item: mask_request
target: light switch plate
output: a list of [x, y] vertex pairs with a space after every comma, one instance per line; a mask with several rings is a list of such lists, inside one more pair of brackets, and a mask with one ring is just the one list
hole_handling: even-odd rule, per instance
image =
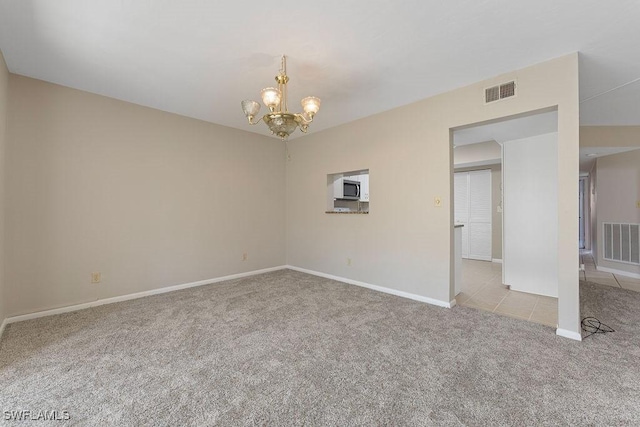
[[434, 206], [437, 207], [441, 207], [442, 203], [441, 198], [438, 196], [437, 195], [434, 199]]

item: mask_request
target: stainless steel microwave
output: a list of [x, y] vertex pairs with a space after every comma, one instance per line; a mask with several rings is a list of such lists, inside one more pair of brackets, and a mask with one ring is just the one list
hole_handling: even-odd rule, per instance
[[342, 178], [338, 178], [334, 183], [334, 198], [342, 200], [359, 200], [361, 193], [361, 186], [360, 182]]

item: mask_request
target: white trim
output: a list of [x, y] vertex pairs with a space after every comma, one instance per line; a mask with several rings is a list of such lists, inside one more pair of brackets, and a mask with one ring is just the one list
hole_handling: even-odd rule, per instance
[[640, 279], [640, 274], [618, 270], [616, 269], [607, 268], [607, 267], [596, 266], [596, 270], [609, 273], [615, 274], [632, 278]]
[[580, 333], [571, 331], [565, 329], [557, 328], [556, 331], [556, 335], [578, 341], [582, 341], [582, 336]]
[[492, 259], [491, 262], [496, 263], [502, 264], [503, 262], [503, 260], [501, 259]]
[[76, 311], [98, 306], [156, 295], [179, 290], [211, 284], [275, 271], [287, 268], [285, 265], [230, 275], [216, 278], [176, 285], [135, 293], [129, 294], [68, 306], [21, 315], [9, 317], [4, 322], [2, 328], [7, 324], [28, 320], [59, 314]]
[[414, 300], [445, 308], [452, 308], [456, 304], [455, 299], [449, 302], [439, 300], [390, 288], [380, 286], [332, 275], [315, 271], [288, 265], [287, 264], [286, 268], [293, 270], [329, 279], [370, 289], [381, 292]]
[[2, 336], [4, 332], [6, 326], [9, 322], [8, 319], [4, 319], [1, 325], [0, 326], [0, 341], [2, 338]]

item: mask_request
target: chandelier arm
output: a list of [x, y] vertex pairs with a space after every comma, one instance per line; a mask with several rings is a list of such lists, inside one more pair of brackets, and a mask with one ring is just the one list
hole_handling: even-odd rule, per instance
[[304, 124], [308, 124], [313, 122], [313, 117], [307, 118], [304, 114], [298, 113], [296, 115], [300, 120], [300, 122]]
[[264, 116], [259, 118], [257, 121], [253, 121], [253, 115], [252, 117], [248, 117], [248, 121], [250, 125], [255, 125], [259, 123], [259, 122], [263, 120]]

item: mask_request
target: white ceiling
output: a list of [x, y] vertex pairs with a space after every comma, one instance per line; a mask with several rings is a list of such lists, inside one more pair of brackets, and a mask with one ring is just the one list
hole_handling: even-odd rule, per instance
[[452, 2], [429, 0], [395, 1], [380, 0], [356, 1], [332, 0], [313, 2], [275, 1], [214, 2], [209, 0], [178, 1], [48, 0], [0, 0], [0, 46], [11, 72], [232, 127], [266, 133], [264, 124], [249, 128], [239, 106], [242, 99], [258, 99], [261, 88], [272, 85], [281, 54], [289, 55], [288, 70], [291, 78], [289, 104], [294, 107], [304, 95], [320, 96], [323, 105], [310, 132], [328, 128], [578, 50], [581, 54], [580, 83], [582, 105], [581, 124], [640, 124], [640, 81], [598, 97], [598, 95], [640, 78], [640, 55], [636, 55], [640, 39], [640, 5], [639, 1], [551, 0], [459, 0]]

